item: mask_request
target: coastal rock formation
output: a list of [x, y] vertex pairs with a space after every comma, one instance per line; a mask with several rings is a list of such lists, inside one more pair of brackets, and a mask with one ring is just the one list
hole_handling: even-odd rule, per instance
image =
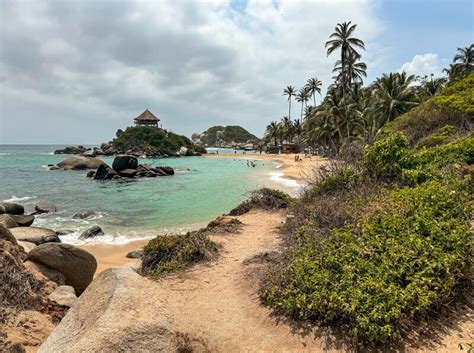
[[115, 176], [119, 174], [109, 166], [108, 165], [104, 163], [94, 172], [90, 172], [88, 173], [88, 177], [92, 177], [96, 180], [109, 180], [113, 178]]
[[245, 129], [239, 126], [214, 126], [200, 134], [196, 133], [192, 135], [193, 142], [200, 146], [209, 147], [235, 148], [250, 149], [255, 149], [260, 141], [256, 136], [250, 133]]
[[115, 158], [112, 165], [113, 170], [120, 172], [127, 169], [136, 169], [138, 166], [138, 162], [137, 158], [129, 155], [119, 155], [115, 157]]
[[54, 154], [80, 154], [85, 152], [86, 150], [86, 148], [82, 146], [78, 145], [80, 146], [68, 146], [63, 149], [56, 150], [55, 149]]
[[13, 244], [17, 244], [17, 240], [16, 239], [10, 231], [5, 227], [0, 224], [0, 240], [5, 240], [10, 242]]
[[78, 299], [72, 286], [65, 285], [61, 285], [56, 288], [48, 297], [50, 300], [54, 301], [59, 304], [64, 306], [73, 307], [76, 303]]
[[104, 235], [104, 233], [102, 229], [98, 226], [93, 226], [82, 233], [79, 238], [82, 239], [86, 239]]
[[63, 274], [65, 278], [65, 284], [70, 285], [75, 289], [77, 295], [81, 294], [91, 282], [94, 274], [97, 268], [97, 263], [95, 257], [87, 251], [68, 244], [47, 243], [38, 246], [29, 252], [26, 259], [38, 263], [39, 263], [51, 269], [59, 272]]
[[37, 245], [53, 242], [61, 242], [58, 236], [55, 231], [50, 229], [38, 227], [17, 227], [11, 229], [11, 232], [17, 240], [26, 241], [33, 243]]
[[133, 250], [135, 251], [131, 251], [125, 255], [127, 256], [125, 257], [134, 259], [141, 258], [143, 256], [144, 252], [143, 250]]
[[35, 219], [36, 218], [32, 215], [10, 215], [11, 218], [15, 221], [18, 226], [27, 227], [32, 225]]
[[38, 213], [49, 213], [56, 212], [57, 210], [57, 208], [55, 204], [48, 202], [42, 201], [40, 201], [36, 203], [35, 207], [35, 211]]
[[157, 284], [139, 275], [129, 268], [109, 269], [103, 272], [95, 279], [44, 343], [39, 348], [38, 353], [55, 352], [144, 352], [152, 350], [158, 352], [176, 352], [179, 348], [176, 334], [172, 330], [170, 314], [161, 297]]
[[37, 245], [31, 242], [25, 241], [17, 241], [18, 245], [22, 247], [26, 253], [29, 253], [32, 249], [36, 247]]
[[18, 227], [18, 225], [15, 221], [11, 215], [7, 214], [0, 214], [0, 225], [1, 225], [8, 229]]
[[74, 156], [68, 158], [61, 162], [56, 165], [63, 170], [76, 170], [95, 169], [99, 168], [104, 162], [102, 160], [95, 158], [91, 158], [80, 156]]
[[24, 213], [24, 208], [22, 205], [10, 202], [2, 201], [0, 203], [0, 214], [5, 214], [23, 215]]

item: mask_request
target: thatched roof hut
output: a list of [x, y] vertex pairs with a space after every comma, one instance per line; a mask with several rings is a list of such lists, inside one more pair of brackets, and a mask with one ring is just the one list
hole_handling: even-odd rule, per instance
[[153, 126], [157, 127], [160, 120], [160, 119], [147, 109], [133, 120], [136, 122], [134, 123], [138, 125]]

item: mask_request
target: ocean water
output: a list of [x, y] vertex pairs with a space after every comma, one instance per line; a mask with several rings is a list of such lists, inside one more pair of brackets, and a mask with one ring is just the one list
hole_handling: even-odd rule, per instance
[[[55, 203], [58, 209], [57, 213], [37, 216], [34, 225], [57, 229], [72, 229], [74, 233], [61, 237], [64, 242], [76, 244], [89, 242], [77, 239], [81, 232], [93, 225], [99, 225], [107, 235], [89, 241], [94, 242], [121, 243], [166, 233], [176, 233], [198, 228], [221, 214], [226, 213], [245, 199], [249, 191], [264, 187], [276, 187], [292, 192], [298, 186], [295, 182], [284, 178], [278, 170], [279, 165], [268, 160], [255, 160], [256, 168], [248, 167], [246, 158], [193, 157], [162, 159], [140, 159], [139, 163], [148, 163], [155, 166], [168, 165], [175, 168], [175, 176], [142, 179], [131, 181], [96, 181], [86, 178], [87, 171], [50, 171], [45, 167], [49, 164], [55, 164], [68, 157], [63, 155], [54, 155], [52, 151], [65, 146], [29, 145], [0, 145], [0, 200], [7, 200], [24, 204], [27, 213], [33, 212], [36, 202], [42, 200]], [[96, 211], [96, 216], [89, 220], [73, 220], [72, 215], [77, 212], [87, 210]], [[111, 165], [113, 158], [102, 158]]]

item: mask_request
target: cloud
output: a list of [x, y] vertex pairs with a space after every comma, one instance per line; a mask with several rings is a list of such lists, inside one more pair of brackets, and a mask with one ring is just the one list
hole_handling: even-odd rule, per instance
[[403, 64], [399, 71], [404, 71], [410, 74], [423, 75], [438, 74], [438, 76], [441, 72], [440, 60], [438, 59], [438, 55], [433, 53], [427, 53], [423, 54], [415, 55], [411, 61]]
[[215, 0], [203, 2], [166, 1], [152, 2], [125, 0], [119, 2], [63, 1], [35, 1], [2, 1], [0, 15], [0, 143], [67, 143], [71, 142], [98, 143], [112, 137], [117, 128], [123, 128], [147, 107], [160, 116], [165, 127], [189, 135], [215, 124], [240, 124], [260, 136], [270, 120], [280, 119], [286, 111], [286, 100], [281, 97], [282, 88], [288, 85], [302, 86], [309, 77], [317, 76], [327, 85], [331, 80], [331, 69], [336, 57], [326, 58], [324, 44], [337, 23], [350, 19], [359, 25], [356, 34], [366, 42], [368, 54], [363, 56], [371, 69], [371, 62], [378, 61], [376, 40], [383, 27], [376, 14], [376, 3], [370, 0], [337, 2], [331, 0], [312, 2], [286, 0], [252, 0], [235, 8], [233, 2]]

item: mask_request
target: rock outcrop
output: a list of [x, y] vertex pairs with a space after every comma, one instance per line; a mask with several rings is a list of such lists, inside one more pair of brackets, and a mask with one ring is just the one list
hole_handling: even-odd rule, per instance
[[59, 304], [64, 306], [73, 307], [76, 303], [78, 299], [72, 286], [65, 285], [61, 285], [56, 288], [48, 297], [50, 300], [54, 301]]
[[40, 201], [36, 203], [35, 208], [36, 213], [52, 213], [57, 211], [57, 209], [56, 205], [50, 202]]
[[46, 243], [55, 242], [61, 242], [58, 236], [55, 231], [50, 229], [38, 227], [17, 227], [10, 230], [16, 239], [22, 241], [27, 241], [38, 245]]
[[2, 225], [6, 228], [10, 229], [13, 228], [18, 227], [18, 225], [13, 218], [12, 215], [6, 214], [0, 214], [0, 225]]
[[86, 239], [104, 235], [104, 233], [102, 229], [98, 226], [93, 226], [82, 233], [79, 238], [82, 239]]
[[113, 162], [112, 167], [115, 171], [120, 172], [127, 169], [136, 169], [138, 166], [138, 161], [136, 157], [128, 155], [120, 155], [116, 156]]
[[15, 221], [18, 226], [27, 227], [32, 225], [35, 219], [36, 218], [32, 215], [10, 215], [11, 218]]
[[101, 273], [91, 284], [48, 338], [39, 349], [38, 353], [55, 352], [147, 352], [151, 350], [157, 352], [176, 352], [180, 348], [176, 335], [172, 330], [172, 324], [170, 314], [160, 295], [157, 284], [139, 275], [129, 268], [109, 269]]
[[0, 203], [0, 214], [4, 214], [23, 215], [24, 213], [24, 208], [22, 205], [10, 202], [2, 201]]
[[95, 257], [87, 251], [68, 244], [46, 243], [38, 246], [30, 251], [27, 256], [27, 260], [41, 264], [51, 269], [59, 272], [63, 274], [65, 278], [65, 284], [70, 285], [75, 289], [77, 295], [81, 294], [91, 282], [94, 274], [97, 268], [97, 263]]
[[59, 163], [57, 165], [60, 169], [67, 170], [76, 170], [95, 169], [99, 168], [104, 162], [102, 160], [95, 158], [91, 158], [80, 156], [74, 156], [70, 157]]

